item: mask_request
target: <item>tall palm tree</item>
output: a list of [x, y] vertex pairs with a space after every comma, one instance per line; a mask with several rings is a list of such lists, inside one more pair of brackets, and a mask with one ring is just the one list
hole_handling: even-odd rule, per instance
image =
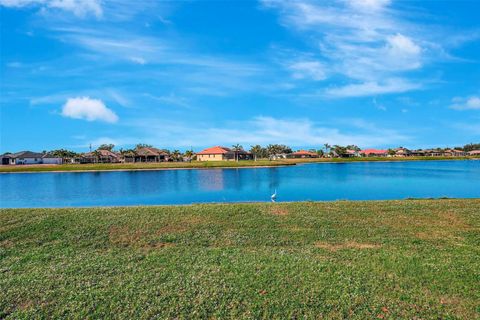
[[179, 150], [174, 150], [171, 155], [172, 155], [172, 156], [174, 160], [175, 161], [179, 161], [181, 157], [181, 154]]
[[331, 147], [332, 146], [327, 143], [324, 144], [325, 152], [326, 153], [328, 154]]
[[243, 146], [239, 144], [236, 144], [232, 146], [232, 150], [234, 151], [235, 159], [236, 161], [240, 160], [238, 158], [238, 153], [243, 150]]
[[184, 156], [189, 159], [189, 161], [190, 163], [192, 159], [194, 154], [193, 151], [194, 150], [187, 150], [186, 152], [185, 150]]
[[259, 145], [254, 145], [256, 146], [251, 146], [250, 151], [254, 156], [254, 160], [257, 161], [257, 157], [262, 155], [262, 152], [265, 150]]

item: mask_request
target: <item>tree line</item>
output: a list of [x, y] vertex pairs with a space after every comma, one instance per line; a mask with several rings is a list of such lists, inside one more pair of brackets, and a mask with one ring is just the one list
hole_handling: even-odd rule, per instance
[[[244, 151], [248, 151], [256, 158], [262, 159], [275, 157], [279, 155], [292, 153], [293, 149], [289, 146], [282, 144], [271, 144], [264, 146], [258, 145], [253, 145], [246, 149], [240, 144], [236, 144], [230, 147], [235, 152]], [[320, 149], [308, 149], [308, 151], [319, 155], [320, 157], [325, 156], [329, 156], [333, 157], [346, 154], [347, 150], [351, 150], [360, 151], [361, 149], [356, 145], [349, 145], [345, 146], [337, 145], [332, 145], [325, 143]], [[191, 150], [187, 150], [183, 152], [177, 149], [172, 150], [164, 149], [160, 149], [168, 154], [171, 159], [175, 161], [185, 158], [193, 159], [195, 153]], [[70, 158], [80, 157], [83, 153], [79, 153], [66, 149], [55, 149], [57, 150], [43, 151], [43, 153], [47, 153], [55, 157]], [[135, 154], [136, 150], [143, 148], [153, 148], [153, 146], [149, 144], [139, 143], [134, 148], [128, 149], [119, 148], [116, 152], [122, 155]], [[474, 150], [480, 150], [480, 143], [470, 143], [460, 147], [453, 148], [467, 152]], [[101, 144], [93, 153], [97, 152], [101, 150], [106, 150], [114, 152], [115, 146], [114, 144]], [[444, 151], [450, 148], [436, 148], [432, 150]], [[394, 154], [394, 149], [388, 149], [388, 154]]]

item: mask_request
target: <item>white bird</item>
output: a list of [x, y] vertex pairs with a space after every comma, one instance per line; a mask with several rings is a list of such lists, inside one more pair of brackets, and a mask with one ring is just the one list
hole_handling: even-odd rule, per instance
[[274, 202], [275, 202], [277, 196], [277, 192], [275, 188], [275, 192], [271, 195], [271, 201]]

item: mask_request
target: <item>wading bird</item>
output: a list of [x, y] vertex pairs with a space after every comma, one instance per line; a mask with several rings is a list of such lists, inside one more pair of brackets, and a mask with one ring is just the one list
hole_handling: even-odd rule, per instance
[[275, 188], [275, 192], [271, 195], [271, 201], [274, 202], [275, 202], [277, 197], [277, 192]]

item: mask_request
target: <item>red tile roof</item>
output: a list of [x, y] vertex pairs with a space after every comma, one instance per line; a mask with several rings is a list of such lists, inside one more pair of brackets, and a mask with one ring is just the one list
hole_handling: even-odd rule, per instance
[[291, 154], [294, 155], [304, 155], [317, 156], [317, 154], [316, 153], [304, 150], [300, 150]]
[[365, 155], [372, 154], [385, 154], [389, 151], [385, 150], [371, 149], [364, 149], [366, 150], [361, 150], [360, 153], [363, 154], [367, 154]]
[[203, 150], [203, 151], [197, 153], [197, 155], [201, 155], [216, 154], [222, 154], [231, 153], [232, 151], [230, 148], [218, 146], [216, 146], [214, 147], [208, 148]]

